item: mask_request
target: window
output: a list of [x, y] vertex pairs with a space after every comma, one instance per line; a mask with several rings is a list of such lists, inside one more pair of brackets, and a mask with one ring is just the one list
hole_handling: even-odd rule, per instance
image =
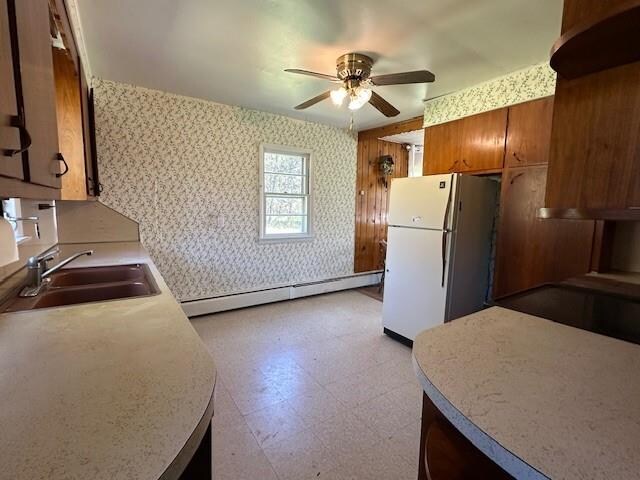
[[312, 237], [311, 214], [311, 152], [287, 147], [268, 145], [262, 145], [260, 149], [261, 200], [260, 225], [260, 240], [301, 239]]

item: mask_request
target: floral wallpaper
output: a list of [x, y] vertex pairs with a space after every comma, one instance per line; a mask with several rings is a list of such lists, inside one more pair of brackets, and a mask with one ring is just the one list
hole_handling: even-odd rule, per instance
[[541, 63], [491, 80], [447, 95], [430, 100], [425, 103], [424, 123], [425, 127], [450, 121], [483, 112], [552, 95], [555, 94], [556, 74], [547, 63]]
[[[175, 95], [94, 78], [97, 149], [101, 180], [104, 188], [100, 201], [140, 223], [141, 238], [174, 294], [183, 301], [353, 274], [356, 165], [356, 137], [350, 132], [329, 126], [301, 121], [282, 116]], [[261, 142], [309, 149], [313, 151], [314, 237], [312, 241], [270, 244], [259, 243], [259, 146]]]

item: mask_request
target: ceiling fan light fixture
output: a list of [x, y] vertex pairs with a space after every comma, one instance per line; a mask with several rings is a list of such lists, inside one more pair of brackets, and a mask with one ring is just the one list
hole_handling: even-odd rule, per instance
[[350, 93], [351, 98], [348, 107], [351, 110], [357, 110], [361, 108], [369, 101], [372, 95], [372, 91], [370, 88], [360, 87], [355, 87]]
[[341, 106], [344, 100], [348, 94], [347, 90], [343, 87], [331, 91], [330, 94], [331, 99], [335, 106]]

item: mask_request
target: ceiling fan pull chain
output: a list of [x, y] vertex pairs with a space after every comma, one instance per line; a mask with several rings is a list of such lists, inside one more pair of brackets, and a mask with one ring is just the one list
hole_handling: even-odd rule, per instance
[[353, 111], [350, 115], [350, 118], [349, 131], [353, 131], [354, 125], [354, 120]]

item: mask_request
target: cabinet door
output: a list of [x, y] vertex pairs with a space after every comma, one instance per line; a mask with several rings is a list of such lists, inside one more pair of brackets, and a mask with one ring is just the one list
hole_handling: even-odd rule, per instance
[[10, 23], [7, 1], [0, 1], [0, 175], [15, 178], [24, 179], [21, 154], [11, 155], [11, 151], [20, 150], [20, 133], [13, 123], [18, 117], [18, 107], [16, 95], [10, 32]]
[[97, 160], [94, 148], [94, 141], [93, 122], [91, 121], [92, 109], [92, 100], [85, 75], [82, 63], [79, 58], [78, 62], [80, 73], [80, 88], [83, 132], [86, 180], [86, 191], [89, 196], [99, 196], [99, 183], [97, 167]]
[[86, 200], [87, 196], [86, 189], [85, 152], [83, 134], [83, 123], [81, 107], [81, 100], [80, 79], [74, 68], [74, 64], [65, 51], [54, 48], [53, 52], [55, 82], [56, 86], [56, 104], [59, 148], [64, 157], [69, 169], [67, 173], [62, 178], [62, 190], [61, 194], [63, 200]]
[[506, 130], [508, 109], [504, 108], [467, 117], [443, 124], [427, 128], [425, 136], [424, 159], [424, 175], [458, 172], [476, 172], [497, 171], [503, 167]]
[[556, 281], [589, 272], [595, 222], [580, 220], [543, 220], [536, 217], [537, 210], [543, 205], [547, 171], [546, 165], [519, 168], [507, 168], [503, 173], [500, 203], [500, 216], [497, 235], [496, 258], [493, 292], [495, 298], [536, 286], [544, 282]]
[[460, 172], [466, 172], [498, 171], [503, 167], [508, 108], [502, 108], [462, 119], [462, 129], [460, 161]]
[[505, 165], [515, 167], [548, 163], [553, 112], [553, 96], [538, 100], [524, 103], [509, 108], [505, 158]]
[[24, 154], [29, 166], [29, 182], [50, 187], [60, 188], [61, 180], [55, 175], [61, 172], [60, 168], [57, 125], [56, 118], [56, 100], [50, 36], [50, 22], [48, 0], [21, 0], [15, 2], [23, 103], [26, 127], [31, 136], [32, 144], [29, 150]]
[[461, 155], [461, 147], [462, 129], [463, 125], [461, 120], [459, 120], [425, 128], [425, 141], [423, 157], [423, 175], [450, 173], [459, 171], [459, 166]]

